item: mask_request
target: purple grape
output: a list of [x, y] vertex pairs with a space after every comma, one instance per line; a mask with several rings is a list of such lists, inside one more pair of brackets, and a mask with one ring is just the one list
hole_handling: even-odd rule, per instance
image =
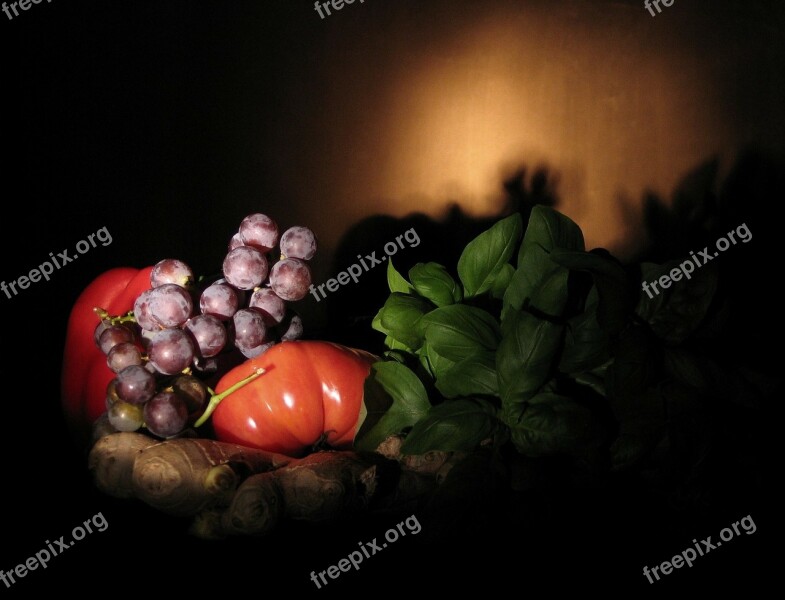
[[226, 283], [214, 283], [205, 289], [202, 293], [200, 299], [200, 309], [203, 314], [211, 315], [222, 321], [230, 319], [238, 309], [240, 305], [239, 298], [236, 290]]
[[229, 243], [227, 252], [239, 247], [246, 245], [243, 240], [239, 232], [232, 236]]
[[193, 310], [193, 303], [190, 293], [183, 288], [174, 284], [164, 284], [151, 291], [149, 303], [150, 313], [153, 318], [161, 327], [168, 328], [180, 327], [191, 317]]
[[275, 293], [284, 300], [291, 301], [295, 301], [300, 300], [307, 295], [312, 281], [309, 267], [304, 261], [294, 258], [286, 258], [276, 263], [273, 267], [270, 274], [270, 285]]
[[143, 425], [143, 408], [139, 405], [120, 401], [112, 405], [108, 410], [108, 421], [115, 429], [121, 432], [130, 432], [138, 430]]
[[283, 256], [289, 258], [296, 258], [304, 260], [310, 260], [315, 254], [317, 250], [317, 242], [315, 234], [309, 228], [301, 226], [295, 226], [286, 230], [281, 237], [280, 242], [280, 251]]
[[249, 293], [253, 292], [250, 290], [243, 290], [231, 285], [224, 277], [215, 281], [212, 285], [227, 285], [234, 291], [237, 296], [238, 300], [238, 309], [242, 307], [246, 307], [247, 303], [246, 301]]
[[233, 316], [234, 332], [234, 343], [241, 351], [257, 347], [264, 343], [267, 330], [261, 313], [255, 309], [241, 309]]
[[116, 345], [126, 342], [134, 342], [134, 337], [133, 332], [126, 327], [119, 325], [115, 325], [107, 328], [101, 335], [99, 339], [99, 348], [104, 354], [108, 354]]
[[139, 337], [141, 342], [142, 347], [146, 350], [148, 348], [150, 340], [162, 329], [158, 326], [154, 331], [146, 330], [145, 329], [141, 330]]
[[153, 268], [150, 275], [151, 287], [156, 288], [166, 284], [174, 284], [186, 288], [192, 285], [194, 280], [194, 276], [190, 267], [185, 263], [176, 259], [164, 259], [156, 264]]
[[290, 341], [300, 339], [304, 332], [304, 328], [302, 320], [300, 316], [294, 313], [289, 321], [288, 327], [281, 337], [281, 341]]
[[106, 394], [105, 404], [107, 411], [115, 402], [120, 402], [121, 400], [117, 394], [117, 378], [111, 380], [107, 387]]
[[249, 305], [250, 308], [256, 308], [261, 313], [266, 325], [269, 327], [276, 325], [282, 321], [286, 313], [286, 305], [283, 299], [278, 296], [271, 288], [264, 287], [256, 290], [251, 297]]
[[149, 361], [155, 368], [159, 372], [166, 375], [173, 375], [181, 372], [191, 364], [194, 358], [194, 346], [188, 334], [180, 329], [166, 329], [156, 333], [151, 340], [148, 347], [148, 353]]
[[257, 249], [249, 246], [242, 246], [229, 252], [223, 261], [223, 273], [229, 284], [242, 290], [250, 290], [260, 285], [267, 277], [269, 268], [267, 260], [263, 253]]
[[210, 395], [206, 385], [199, 379], [190, 375], [184, 375], [176, 378], [173, 382], [171, 386], [174, 392], [178, 394], [185, 402], [189, 417], [189, 421], [195, 421], [209, 401]]
[[173, 391], [164, 391], [155, 395], [150, 401], [145, 404], [143, 414], [144, 422], [147, 429], [156, 436], [166, 438], [176, 435], [185, 429], [188, 419], [188, 411], [185, 400], [177, 393]]
[[278, 242], [278, 227], [274, 220], [264, 214], [256, 213], [245, 217], [241, 223], [239, 230], [239, 234], [245, 245], [254, 247], [263, 252], [268, 252], [274, 248]]
[[240, 352], [248, 359], [255, 358], [259, 356], [276, 344], [273, 340], [262, 344], [256, 347], [247, 349], [240, 348]]
[[138, 366], [143, 364], [141, 353], [135, 344], [128, 342], [123, 342], [113, 347], [107, 355], [107, 365], [113, 372], [118, 373], [128, 366]]
[[208, 358], [216, 355], [225, 347], [227, 340], [227, 333], [223, 324], [214, 316], [201, 314], [191, 319], [185, 324], [185, 328], [191, 332], [196, 343], [196, 347], [198, 355], [203, 358]]
[[151, 288], [143, 292], [135, 299], [133, 312], [136, 322], [143, 330], [155, 331], [161, 328], [152, 316], [150, 309], [151, 296], [153, 291]]
[[194, 361], [194, 368], [201, 373], [208, 374], [213, 374], [217, 372], [219, 368], [219, 363], [216, 357], [213, 357], [204, 359], [196, 357]]
[[119, 399], [125, 402], [133, 404], [141, 404], [148, 401], [155, 393], [156, 384], [154, 376], [142, 366], [136, 365], [131, 365], [120, 371], [117, 375], [114, 389]]
[[100, 348], [100, 337], [106, 329], [107, 330], [112, 324], [107, 320], [103, 320], [99, 322], [94, 331], [94, 340], [97, 346]]
[[244, 361], [242, 354], [238, 351], [228, 348], [229, 344], [233, 345], [233, 341], [227, 343], [227, 350], [214, 357], [203, 359], [197, 358], [194, 362], [194, 368], [202, 374], [209, 375], [219, 372], [223, 375]]

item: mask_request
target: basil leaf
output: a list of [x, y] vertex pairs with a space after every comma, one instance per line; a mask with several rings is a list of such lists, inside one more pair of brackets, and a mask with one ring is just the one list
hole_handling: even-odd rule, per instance
[[599, 303], [597, 313], [597, 321], [607, 333], [613, 335], [619, 332], [628, 321], [634, 310], [638, 296], [635, 284], [631, 281], [623, 267], [617, 260], [595, 253], [567, 250], [557, 248], [551, 254], [551, 259], [558, 264], [573, 270], [589, 272], [592, 276], [599, 295]]
[[475, 449], [481, 442], [492, 437], [504, 429], [496, 416], [497, 410], [490, 402], [479, 399], [458, 399], [432, 407], [426, 417], [417, 422], [405, 439], [401, 449], [403, 454], [423, 454], [432, 450], [447, 451], [467, 451]]
[[566, 326], [564, 347], [561, 353], [559, 364], [559, 370], [574, 377], [600, 366], [610, 358], [610, 340], [607, 330], [600, 326], [598, 315], [599, 294], [596, 285], [590, 291], [586, 301], [584, 312], [570, 319]]
[[519, 405], [536, 395], [542, 386], [551, 378], [556, 355], [562, 343], [563, 325], [540, 319], [529, 312], [512, 313], [503, 325], [503, 336], [496, 353], [496, 365], [499, 381], [499, 392], [503, 408]]
[[522, 229], [522, 218], [518, 212], [497, 222], [488, 230], [482, 233], [468, 244], [460, 256], [457, 267], [459, 277], [464, 287], [464, 294], [467, 298], [479, 295], [491, 289], [503, 266], [510, 261], [520, 240]]
[[431, 406], [424, 387], [419, 379], [408, 367], [394, 361], [384, 362], [375, 362], [368, 377], [365, 382], [363, 402], [354, 443], [355, 448], [359, 450], [372, 451], [389, 436], [398, 434], [426, 416]]
[[411, 284], [394, 268], [392, 259], [390, 259], [387, 266], [387, 281], [391, 293], [399, 292], [409, 294], [412, 290]]
[[519, 254], [519, 258], [525, 251], [523, 246], [539, 246], [549, 253], [557, 248], [572, 250], [585, 250], [583, 234], [577, 224], [565, 215], [550, 207], [538, 205], [532, 209], [527, 228]]
[[407, 360], [407, 356], [406, 351], [401, 351], [400, 349], [392, 348], [389, 350], [385, 351], [383, 355], [386, 359], [400, 363], [405, 365]]
[[422, 299], [395, 291], [389, 297], [382, 308], [372, 322], [372, 327], [376, 330], [382, 332], [404, 345], [404, 349], [418, 349], [423, 341], [423, 331], [418, 325], [420, 318], [432, 310], [432, 305]]
[[505, 263], [497, 273], [493, 280], [493, 281], [490, 291], [491, 297], [498, 299], [502, 299], [510, 283], [515, 272], [515, 268], [509, 263]]
[[[716, 263], [706, 264], [692, 273], [688, 279], [673, 280], [671, 274], [683, 273], [677, 266], [692, 261], [675, 261], [660, 265], [643, 262], [640, 299], [635, 312], [650, 324], [651, 328], [660, 339], [672, 344], [677, 344], [686, 340], [701, 324], [708, 311], [718, 286], [718, 267]], [[665, 276], [672, 278], [667, 288], [663, 288], [662, 283]]]
[[491, 352], [480, 352], [458, 362], [445, 372], [440, 374], [436, 379], [436, 388], [447, 398], [453, 398], [478, 394], [489, 395], [498, 395], [498, 379], [495, 367], [495, 355]]
[[584, 250], [583, 236], [579, 227], [569, 218], [548, 207], [535, 206], [532, 211], [526, 232], [519, 250], [517, 268], [503, 296], [503, 320], [511, 313], [520, 310], [528, 303], [541, 312], [555, 317], [560, 316], [567, 302], [566, 282], [569, 270], [551, 260], [551, 253], [557, 248], [572, 250]]
[[419, 353], [421, 365], [430, 373], [431, 377], [435, 380], [443, 376], [454, 366], [455, 362], [442, 356], [429, 344], [425, 342], [420, 349]]
[[550, 392], [544, 392], [536, 395], [525, 404], [508, 413], [506, 422], [510, 428], [511, 439], [517, 450], [524, 455], [538, 457], [565, 454], [576, 454], [588, 447], [597, 447], [601, 444], [602, 432], [594, 417], [588, 409], [568, 397]]
[[413, 288], [419, 295], [429, 300], [438, 307], [451, 305], [462, 300], [463, 296], [461, 288], [442, 265], [432, 262], [416, 264], [409, 272]]
[[610, 359], [601, 365], [589, 371], [584, 371], [574, 375], [574, 380], [579, 384], [592, 390], [597, 394], [603, 397], [607, 397], [607, 371], [614, 361], [614, 357]]
[[426, 343], [440, 355], [452, 361], [460, 361], [482, 350], [495, 350], [500, 340], [501, 335], [497, 321], [487, 312], [478, 308], [462, 304], [457, 304], [434, 309], [422, 318], [420, 325], [424, 332]]
[[393, 337], [389, 335], [385, 337], [385, 346], [391, 350], [400, 350], [408, 352], [411, 352], [411, 349], [409, 347], [393, 338]]

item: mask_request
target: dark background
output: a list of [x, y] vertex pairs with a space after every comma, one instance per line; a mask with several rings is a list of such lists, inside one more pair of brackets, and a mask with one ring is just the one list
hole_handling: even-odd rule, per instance
[[[138, 505], [109, 499], [91, 488], [83, 452], [66, 436], [59, 408], [59, 373], [68, 311], [79, 293], [98, 273], [118, 265], [142, 267], [166, 257], [182, 258], [201, 274], [219, 269], [228, 239], [246, 214], [265, 211], [284, 227], [306, 223], [321, 237], [313, 277], [319, 282], [347, 266], [355, 254], [376, 249], [415, 223], [423, 244], [399, 258], [404, 267], [420, 259], [449, 261], [472, 236], [517, 202], [552, 200], [583, 227], [589, 245], [606, 247], [623, 259], [666, 258], [697, 247], [697, 233], [684, 225], [694, 204], [720, 198], [731, 227], [748, 217], [756, 251], [733, 270], [751, 335], [738, 353], [751, 352], [776, 368], [779, 296], [761, 282], [777, 278], [777, 211], [781, 202], [785, 91], [782, 7], [775, 2], [690, 2], [680, 0], [653, 19], [639, 2], [563, 1], [366, 0], [320, 20], [310, 1], [232, 2], [54, 2], [35, 5], [11, 21], [0, 13], [3, 234], [0, 279], [11, 281], [104, 226], [114, 238], [9, 300], [0, 294], [3, 382], [3, 518], [0, 567], [7, 571], [100, 510], [110, 524], [1, 593], [18, 595], [70, 586], [90, 597], [119, 586], [139, 593], [247, 589], [258, 595], [315, 590], [307, 574], [325, 569], [399, 520], [382, 516], [326, 527], [287, 525], [269, 539], [206, 543], [187, 536], [185, 524]], [[329, 585], [330, 591], [368, 593], [426, 588], [428, 593], [508, 587], [513, 593], [584, 588], [640, 593], [652, 588], [718, 590], [735, 583], [751, 591], [773, 580], [779, 533], [773, 483], [779, 476], [776, 419], [741, 419], [726, 448], [727, 474], [719, 464], [708, 501], [693, 502], [679, 493], [659, 496], [637, 478], [577, 491], [553, 487], [531, 501], [527, 517], [507, 521], [507, 509], [461, 522], [450, 535], [408, 537]], [[366, 328], [384, 284], [380, 269], [324, 304], [308, 298], [299, 305], [311, 336], [371, 345], [380, 343]], [[651, 587], [640, 573], [749, 514], [759, 528]], [[362, 221], [376, 214], [401, 219], [415, 211], [423, 216], [364, 231]], [[661, 206], [669, 218], [652, 219], [643, 207]], [[689, 207], [674, 216], [667, 211], [680, 200]]]

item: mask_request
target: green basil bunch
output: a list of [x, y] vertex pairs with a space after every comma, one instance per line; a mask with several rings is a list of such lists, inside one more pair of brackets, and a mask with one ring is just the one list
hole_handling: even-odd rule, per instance
[[549, 207], [534, 207], [525, 231], [520, 213], [504, 218], [469, 243], [460, 257], [454, 277], [445, 266], [430, 262], [413, 266], [406, 279], [389, 261], [387, 277], [391, 294], [373, 321], [373, 328], [387, 336], [385, 359], [375, 364], [366, 383], [365, 404], [354, 446], [369, 451], [390, 435], [405, 434], [403, 453], [419, 454], [432, 450], [471, 450], [484, 443], [512, 443], [517, 451], [528, 456], [570, 455], [582, 458], [604, 454], [616, 469], [628, 466], [659, 441], [665, 424], [665, 405], [689, 403], [690, 391], [707, 391], [722, 369], [679, 348], [705, 322], [716, 288], [716, 268], [703, 268], [692, 278], [651, 299], [641, 291], [641, 282], [654, 279], [673, 265], [623, 265], [602, 249], [587, 253], [581, 229], [566, 216]]

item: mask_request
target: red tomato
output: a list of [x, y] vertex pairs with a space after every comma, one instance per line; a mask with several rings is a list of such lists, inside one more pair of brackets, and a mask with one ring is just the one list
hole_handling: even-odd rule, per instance
[[151, 266], [140, 270], [133, 268], [114, 268], [100, 275], [84, 289], [73, 306], [68, 323], [61, 380], [62, 405], [69, 427], [84, 441], [92, 424], [105, 410], [106, 387], [115, 375], [107, 366], [105, 356], [95, 344], [94, 331], [100, 320], [92, 309], [99, 307], [114, 315], [124, 314], [133, 309], [133, 303], [139, 294], [150, 287]]
[[334, 448], [347, 448], [351, 446], [356, 430], [363, 398], [364, 382], [376, 357], [366, 352], [323, 341], [287, 341], [276, 345], [259, 357], [245, 362], [227, 373], [214, 390], [219, 394], [261, 368], [266, 369], [264, 374], [224, 398], [212, 414], [212, 425], [219, 440], [294, 456], [302, 455], [321, 439]]

